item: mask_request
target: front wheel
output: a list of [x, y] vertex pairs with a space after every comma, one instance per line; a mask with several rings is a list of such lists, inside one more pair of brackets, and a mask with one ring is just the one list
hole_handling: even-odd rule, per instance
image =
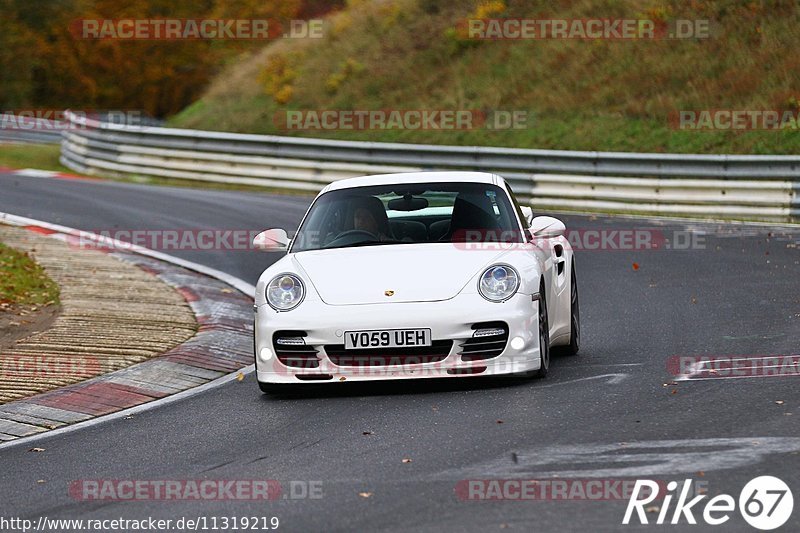
[[578, 291], [574, 264], [571, 273], [570, 310], [571, 308], [570, 319], [570, 324], [571, 328], [569, 344], [562, 348], [562, 353], [566, 355], [576, 355], [580, 347], [580, 317]]
[[540, 360], [540, 368], [534, 372], [533, 377], [538, 378], [545, 378], [548, 372], [550, 363], [550, 350], [549, 327], [546, 299], [544, 283], [540, 283], [540, 290], [538, 318], [539, 346]]

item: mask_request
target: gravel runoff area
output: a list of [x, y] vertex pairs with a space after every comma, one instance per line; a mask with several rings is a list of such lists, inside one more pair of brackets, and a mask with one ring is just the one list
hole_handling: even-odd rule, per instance
[[60, 285], [62, 311], [48, 330], [18, 340], [10, 350], [0, 350], [3, 394], [20, 399], [0, 400], [0, 447], [22, 437], [32, 436], [105, 415], [118, 413], [222, 379], [236, 378], [241, 382], [253, 362], [253, 302], [248, 290], [238, 289], [217, 274], [197, 272], [189, 263], [182, 267], [167, 257], [156, 258], [124, 247], [113, 249], [92, 249], [77, 245], [76, 231], [43, 223], [10, 221], [15, 228], [0, 225], [0, 239], [30, 252]]
[[161, 354], [191, 338], [197, 330], [196, 318], [184, 296], [150, 273], [102, 251], [77, 246], [30, 230], [0, 224], [0, 242], [29, 253], [60, 287], [62, 310], [48, 329], [19, 340], [0, 351], [0, 404], [27, 397], [136, 364]]

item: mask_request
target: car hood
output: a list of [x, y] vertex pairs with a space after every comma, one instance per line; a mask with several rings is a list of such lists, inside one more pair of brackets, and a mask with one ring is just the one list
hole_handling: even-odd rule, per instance
[[[480, 270], [502, 254], [499, 250], [469, 250], [459, 249], [451, 243], [428, 243], [373, 246], [299, 252], [293, 257], [303, 270], [323, 301], [330, 305], [346, 305], [436, 301], [445, 300], [455, 297]], [[390, 297], [386, 291], [394, 291]]]

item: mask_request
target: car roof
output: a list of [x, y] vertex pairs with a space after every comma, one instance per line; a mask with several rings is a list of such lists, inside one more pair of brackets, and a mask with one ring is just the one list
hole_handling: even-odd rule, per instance
[[414, 172], [373, 175], [342, 179], [333, 182], [325, 187], [321, 192], [351, 188], [379, 185], [417, 183], [458, 182], [497, 184], [497, 180], [494, 174], [483, 172], [457, 171], [432, 171], [430, 172]]

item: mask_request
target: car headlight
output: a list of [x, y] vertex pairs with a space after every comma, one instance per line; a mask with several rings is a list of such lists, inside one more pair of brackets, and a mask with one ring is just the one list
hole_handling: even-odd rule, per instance
[[279, 311], [287, 311], [292, 309], [301, 303], [304, 297], [305, 291], [304, 286], [300, 278], [292, 274], [285, 273], [277, 276], [270, 281], [266, 289], [266, 299], [270, 306]]
[[495, 302], [503, 302], [512, 296], [517, 290], [520, 283], [520, 279], [516, 270], [508, 265], [493, 265], [484, 271], [479, 281], [479, 291], [482, 296], [488, 300]]

